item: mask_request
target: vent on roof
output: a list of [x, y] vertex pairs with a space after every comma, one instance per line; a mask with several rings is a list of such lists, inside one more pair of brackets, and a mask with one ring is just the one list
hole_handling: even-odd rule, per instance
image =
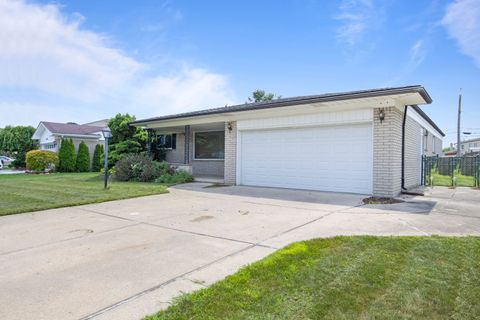
[[73, 122], [67, 122], [67, 124], [75, 125], [79, 125], [77, 123]]

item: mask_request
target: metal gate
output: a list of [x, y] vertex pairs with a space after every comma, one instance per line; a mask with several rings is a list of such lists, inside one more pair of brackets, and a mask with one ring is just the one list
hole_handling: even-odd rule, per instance
[[423, 156], [422, 163], [422, 184], [428, 186], [451, 186], [480, 187], [480, 155], [476, 155], [474, 156], [448, 157], [430, 156]]

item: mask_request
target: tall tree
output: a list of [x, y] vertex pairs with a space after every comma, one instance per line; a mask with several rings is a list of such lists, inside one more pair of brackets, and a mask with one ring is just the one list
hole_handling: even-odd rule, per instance
[[266, 91], [258, 89], [254, 91], [253, 91], [251, 97], [248, 97], [248, 102], [256, 102], [271, 101], [274, 99], [278, 99], [282, 97], [277, 95], [273, 93], [266, 93]]
[[58, 155], [59, 157], [59, 162], [58, 171], [63, 172], [73, 172], [75, 171], [76, 163], [75, 148], [72, 139], [62, 139]]
[[94, 151], [92, 162], [92, 171], [95, 172], [99, 172], [103, 166], [102, 165], [102, 156], [104, 152], [104, 150], [103, 145], [99, 144], [97, 144]]
[[146, 131], [136, 127], [130, 126], [129, 122], [136, 120], [135, 116], [127, 114], [118, 114], [108, 122], [108, 126], [111, 130], [112, 136], [109, 141], [109, 165], [112, 166], [119, 160], [129, 154], [137, 154], [146, 151], [146, 145], [147, 135]]
[[86, 172], [90, 171], [90, 159], [89, 150], [87, 146], [84, 141], [80, 142], [76, 158], [76, 171], [81, 172]]
[[33, 150], [38, 148], [38, 142], [31, 139], [34, 132], [35, 132], [35, 128], [28, 126], [6, 126], [4, 129], [0, 130], [0, 153], [8, 155], [16, 159], [12, 164], [16, 167], [25, 167], [25, 156], [28, 151]]

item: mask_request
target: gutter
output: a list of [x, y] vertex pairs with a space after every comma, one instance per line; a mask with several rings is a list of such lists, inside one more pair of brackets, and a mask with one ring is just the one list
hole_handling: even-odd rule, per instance
[[310, 103], [318, 103], [365, 98], [378, 97], [408, 93], [418, 93], [423, 99], [428, 105], [433, 101], [423, 86], [409, 86], [407, 87], [378, 89], [340, 93], [334, 93], [315, 96], [308, 96], [292, 98], [287, 98], [279, 99], [267, 102], [244, 104], [190, 112], [172, 115], [136, 120], [128, 123], [129, 125], [140, 126], [150, 122], [167, 120], [188, 118], [235, 112], [247, 111], [299, 105]]
[[408, 105], [405, 105], [404, 109], [404, 113], [402, 125], [402, 147], [401, 168], [401, 187], [402, 193], [406, 192], [407, 190], [405, 187], [405, 145], [406, 125], [407, 113], [408, 109]]

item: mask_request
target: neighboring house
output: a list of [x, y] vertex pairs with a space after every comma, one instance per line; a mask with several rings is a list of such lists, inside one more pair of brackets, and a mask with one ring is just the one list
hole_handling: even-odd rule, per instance
[[84, 141], [87, 145], [89, 149], [91, 158], [93, 157], [93, 153], [96, 145], [104, 143], [104, 139], [101, 131], [104, 127], [105, 121], [103, 120], [93, 123], [99, 125], [94, 125], [86, 124], [82, 125], [74, 123], [60, 123], [41, 121], [38, 126], [32, 137], [32, 139], [39, 141], [40, 150], [47, 150], [55, 152], [58, 152], [62, 138], [71, 138], [74, 143], [76, 152], [81, 141]]
[[227, 184], [274, 187], [369, 194], [390, 197], [398, 195], [403, 187], [407, 189], [421, 185], [422, 154], [432, 155], [441, 153], [443, 132], [417, 105], [431, 103], [431, 98], [422, 86], [401, 87], [326, 94], [279, 99], [267, 102], [250, 103], [134, 121], [131, 125], [146, 128], [150, 135], [161, 135], [159, 140], [168, 150], [165, 158], [171, 163], [191, 171], [195, 177], [209, 176], [221, 179]]
[[[461, 147], [460, 152], [461, 150], [461, 155], [472, 153], [479, 153], [480, 151], [480, 138], [474, 138], [476, 139], [472, 139], [461, 141]], [[457, 144], [457, 143], [451, 145], [451, 147], [455, 154], [456, 156]]]

